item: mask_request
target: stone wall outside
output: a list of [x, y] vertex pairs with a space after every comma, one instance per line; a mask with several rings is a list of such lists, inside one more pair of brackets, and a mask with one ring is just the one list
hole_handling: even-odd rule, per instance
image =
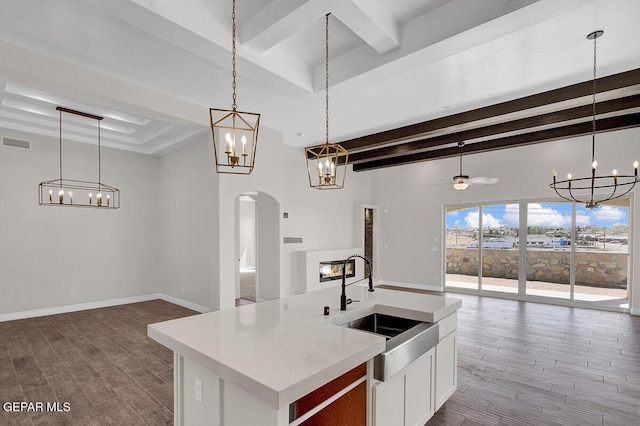
[[[627, 288], [628, 258], [628, 253], [576, 252], [576, 285], [582, 285], [600, 287]], [[570, 271], [570, 251], [540, 250], [528, 250], [527, 255], [527, 280], [568, 284]], [[518, 250], [505, 249], [501, 250], [483, 249], [483, 276], [497, 278], [518, 279]], [[478, 250], [463, 248], [446, 248], [446, 273], [478, 276]]]

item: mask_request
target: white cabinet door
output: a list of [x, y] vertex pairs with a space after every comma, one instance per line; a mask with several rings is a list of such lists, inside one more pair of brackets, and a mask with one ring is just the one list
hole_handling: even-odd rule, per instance
[[455, 391], [457, 386], [457, 376], [456, 367], [457, 363], [456, 348], [456, 333], [455, 331], [442, 339], [436, 347], [436, 359], [435, 363], [436, 375], [436, 409], [437, 411]]
[[405, 368], [384, 382], [378, 382], [373, 386], [374, 426], [423, 426], [434, 413], [434, 385], [435, 349], [432, 349]]
[[435, 349], [432, 349], [408, 366], [405, 373], [405, 426], [423, 426], [434, 413], [434, 382], [433, 378]]
[[390, 378], [383, 382], [379, 382], [373, 385], [373, 424], [376, 426], [399, 426], [404, 425], [404, 398], [405, 376], [402, 371], [394, 375]]

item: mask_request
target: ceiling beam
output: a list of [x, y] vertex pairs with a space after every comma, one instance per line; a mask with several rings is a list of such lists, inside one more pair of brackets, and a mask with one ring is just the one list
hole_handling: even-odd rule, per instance
[[[463, 125], [477, 121], [496, 118], [504, 115], [528, 110], [591, 95], [593, 90], [593, 80], [583, 82], [509, 101], [456, 114], [356, 138], [341, 142], [342, 146], [350, 152], [366, 149], [396, 141], [418, 138], [431, 132], [440, 131], [450, 127]], [[640, 68], [599, 78], [596, 85], [597, 91], [599, 93], [627, 88], [640, 84]]]
[[[414, 141], [350, 153], [350, 162], [355, 163], [369, 160], [400, 156], [413, 152], [423, 151], [438, 146], [464, 141], [469, 142], [473, 140], [506, 133], [530, 129], [543, 126], [548, 126], [578, 119], [591, 118], [593, 110], [591, 104], [567, 109], [487, 126], [455, 132]], [[626, 97], [614, 99], [597, 103], [597, 114], [607, 114], [636, 108], [640, 108], [640, 93]]]
[[[576, 124], [515, 135], [497, 138], [465, 145], [464, 150], [465, 154], [486, 152], [508, 148], [517, 147], [586, 135], [592, 133], [592, 122], [584, 122]], [[396, 157], [380, 159], [353, 164], [353, 170], [357, 172], [439, 159], [453, 157], [460, 154], [460, 150], [457, 146], [415, 153]], [[596, 125], [598, 133], [624, 129], [640, 126], [640, 113], [634, 113], [625, 115], [597, 120]]]

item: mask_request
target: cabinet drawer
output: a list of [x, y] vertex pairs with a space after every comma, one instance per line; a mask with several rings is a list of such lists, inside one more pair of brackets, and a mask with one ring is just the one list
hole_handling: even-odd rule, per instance
[[446, 317], [438, 322], [439, 326], [439, 331], [440, 341], [445, 337], [450, 334], [457, 329], [457, 314], [455, 313]]

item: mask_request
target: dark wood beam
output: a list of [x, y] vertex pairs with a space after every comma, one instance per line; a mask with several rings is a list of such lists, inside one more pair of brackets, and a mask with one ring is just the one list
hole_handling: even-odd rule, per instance
[[[526, 110], [591, 95], [593, 90], [593, 82], [590, 80], [568, 86], [489, 106], [431, 120], [344, 141], [339, 143], [349, 151], [370, 148], [386, 143], [419, 137], [427, 133], [480, 120], [498, 117], [503, 115]], [[598, 93], [621, 89], [640, 84], [640, 68], [599, 78], [596, 85]]]
[[[591, 104], [512, 121], [442, 135], [405, 143], [351, 153], [349, 159], [352, 164], [373, 159], [404, 155], [414, 152], [423, 151], [437, 146], [475, 139], [543, 126], [561, 123], [566, 121], [590, 117], [593, 111]], [[630, 96], [597, 103], [597, 113], [603, 114], [631, 109], [640, 107], [640, 94]]]
[[[474, 143], [466, 144], [464, 148], [464, 154], [478, 153], [517, 147], [586, 135], [590, 134], [592, 130], [592, 122], [585, 122], [576, 124], [493, 139]], [[421, 152], [390, 158], [386, 158], [353, 164], [353, 171], [363, 171], [433, 160], [452, 157], [459, 155], [460, 151], [458, 147], [450, 147], [440, 149]], [[596, 122], [598, 133], [624, 129], [640, 126], [640, 113], [634, 113], [610, 118], [600, 119]]]

